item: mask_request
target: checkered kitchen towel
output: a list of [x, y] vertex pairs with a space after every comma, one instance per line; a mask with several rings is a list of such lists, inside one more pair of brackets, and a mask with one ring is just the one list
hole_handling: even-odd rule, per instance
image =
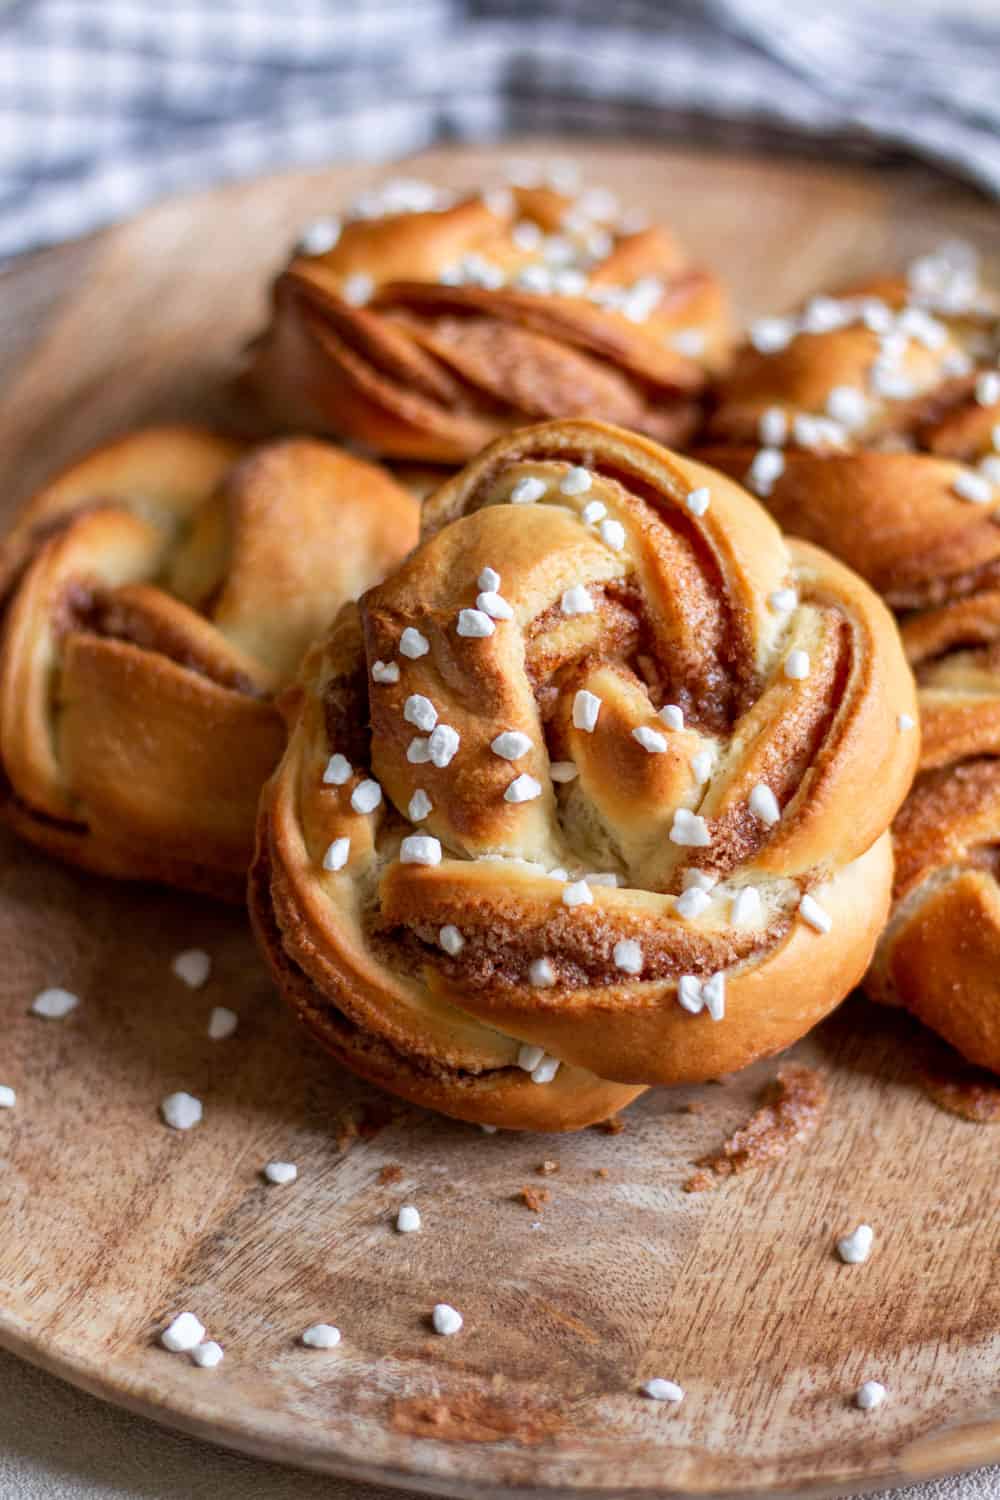
[[996, 0], [610, 0], [0, 0], [0, 257], [88, 231], [162, 194], [277, 167], [351, 157], [390, 159], [442, 138], [483, 140], [517, 132], [561, 130], [694, 138], [767, 139], [794, 134], [833, 149], [922, 156], [1000, 194], [1000, 9]]

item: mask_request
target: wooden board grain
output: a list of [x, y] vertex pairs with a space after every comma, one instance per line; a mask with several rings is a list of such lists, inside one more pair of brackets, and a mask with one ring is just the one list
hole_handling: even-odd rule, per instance
[[[385, 1102], [318, 1056], [274, 997], [240, 916], [192, 899], [82, 877], [0, 836], [0, 1081], [17, 1087], [18, 1108], [0, 1115], [0, 1342], [93, 1391], [185, 1430], [257, 1453], [364, 1478], [451, 1494], [638, 1495], [809, 1493], [870, 1486], [1000, 1459], [1000, 1213], [997, 1132], [941, 1113], [917, 1087], [922, 1040], [913, 1024], [854, 999], [792, 1054], [825, 1071], [831, 1099], [815, 1140], [772, 1172], [694, 1196], [681, 1191], [693, 1161], [745, 1118], [774, 1064], [718, 1086], [646, 1095], [629, 1113], [625, 1133], [533, 1138], [486, 1134]], [[0, 274], [3, 507], [9, 510], [58, 462], [134, 422], [183, 414], [243, 420], [226, 382], [241, 342], [264, 314], [266, 277], [304, 221], [331, 209], [377, 175], [370, 167], [280, 177], [163, 204], [123, 227]], [[666, 217], [730, 278], [744, 314], [786, 306], [813, 288], [894, 262], [954, 232], [996, 244], [996, 209], [922, 174], [871, 175], [682, 152], [590, 146], [573, 154], [628, 202]], [[155, 1343], [164, 1319], [183, 1307], [196, 1311], [227, 1352], [221, 1368], [203, 1372]], [[459, 185], [495, 173], [500, 152], [486, 150], [429, 154], [414, 170]], [[204, 1123], [182, 1135], [159, 1123], [159, 1099], [181, 1087], [204, 1099]], [[876, 1250], [867, 1266], [841, 1266], [832, 1239], [863, 1219], [876, 1227]], [[172, 955], [196, 944], [214, 957], [209, 985], [192, 993], [170, 974]], [[29, 1015], [31, 996], [50, 983], [79, 992], [81, 1007], [61, 1023]], [[297, 1334], [315, 1320], [337, 1322], [345, 1339], [330, 1355], [299, 1348]], [[655, 1374], [679, 1381], [688, 1393], [680, 1408], [642, 1400], [636, 1386]], [[457, 1338], [434, 1338], [426, 1318], [437, 1300], [455, 1303], [467, 1322]], [[883, 1380], [891, 1397], [875, 1414], [858, 1413], [850, 1396], [864, 1378]], [[206, 1018], [216, 1003], [240, 1012], [236, 1037], [209, 1042]], [[299, 1180], [289, 1188], [266, 1187], [259, 1169], [274, 1156], [298, 1163]], [[396, 1235], [393, 1212], [406, 1200], [420, 1205], [423, 1233]], [[536, 1215], [516, 1199], [523, 1184], [548, 1187], [552, 1200]], [[560, 1169], [543, 1180], [534, 1170], [547, 1157]]]

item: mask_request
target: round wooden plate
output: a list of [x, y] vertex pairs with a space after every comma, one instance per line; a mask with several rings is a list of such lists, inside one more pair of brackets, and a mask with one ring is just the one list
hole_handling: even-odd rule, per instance
[[[0, 838], [0, 1081], [17, 1087], [18, 1107], [0, 1116], [0, 1342], [85, 1388], [182, 1429], [259, 1454], [362, 1478], [459, 1495], [693, 1495], [858, 1488], [1000, 1459], [1000, 1306], [997, 1132], [941, 1113], [917, 1087], [917, 1028], [856, 998], [793, 1052], [826, 1073], [831, 1099], [817, 1135], [775, 1170], [693, 1196], [681, 1191], [693, 1161], [745, 1118], [773, 1063], [718, 1087], [646, 1095], [617, 1136], [590, 1130], [572, 1138], [499, 1136], [399, 1108], [334, 1069], [302, 1039], [263, 975], [241, 915], [154, 890], [93, 880], [50, 863], [5, 835]], [[302, 222], [331, 209], [378, 174], [369, 168], [271, 178], [165, 204], [94, 240], [43, 255], [0, 276], [0, 332], [9, 379], [0, 438], [6, 507], [66, 457], [127, 424], [179, 414], [234, 415], [225, 383], [240, 343], [264, 315], [266, 279]], [[814, 288], [896, 261], [952, 231], [996, 242], [996, 210], [914, 172], [874, 175], [678, 152], [589, 146], [578, 152], [591, 180], [611, 183], [626, 201], [664, 216], [731, 279], [743, 312], [779, 308]], [[165, 1318], [184, 1307], [196, 1311], [227, 1353], [216, 1371], [201, 1371], [155, 1342]], [[459, 185], [497, 177], [499, 151], [429, 154], [412, 169]], [[185, 1135], [160, 1124], [158, 1101], [180, 1087], [204, 1099], [204, 1123]], [[863, 1219], [876, 1227], [875, 1253], [864, 1267], [839, 1264], [832, 1239]], [[61, 1023], [28, 1014], [34, 992], [54, 983], [80, 993], [82, 1005]], [[170, 974], [171, 956], [192, 945], [212, 953], [212, 978], [193, 993]], [[336, 1321], [345, 1337], [332, 1354], [303, 1350], [296, 1336], [315, 1320]], [[639, 1398], [638, 1383], [656, 1374], [680, 1381], [688, 1394], [678, 1408]], [[447, 1341], [429, 1333], [428, 1312], [441, 1299], [464, 1312], [465, 1330]], [[223, 1002], [240, 1013], [238, 1034], [219, 1043], [205, 1036], [209, 1008]], [[885, 1382], [889, 1402], [870, 1415], [853, 1408], [851, 1393], [867, 1377]], [[299, 1164], [293, 1187], [266, 1187], [259, 1169], [275, 1156]], [[423, 1233], [395, 1234], [394, 1211], [406, 1200], [421, 1206]], [[537, 1214], [516, 1198], [523, 1184], [549, 1188], [552, 1200]], [[559, 1162], [556, 1175], [535, 1175], [544, 1158]]]

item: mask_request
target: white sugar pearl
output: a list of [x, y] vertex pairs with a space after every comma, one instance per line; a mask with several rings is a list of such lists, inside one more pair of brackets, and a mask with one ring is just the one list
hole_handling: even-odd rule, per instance
[[485, 567], [477, 578], [477, 587], [481, 590], [488, 592], [493, 592], [499, 590], [501, 582], [501, 575], [490, 567]]
[[794, 339], [797, 331], [795, 323], [791, 318], [766, 317], [756, 320], [752, 325], [749, 332], [750, 342], [757, 351], [764, 354], [779, 353]]
[[588, 525], [595, 525], [607, 516], [607, 507], [602, 501], [594, 499], [585, 505], [581, 513], [581, 520]]
[[445, 768], [450, 764], [458, 750], [460, 743], [460, 736], [451, 726], [439, 723], [430, 736], [428, 742], [428, 753], [430, 762], [439, 768]]
[[684, 730], [684, 715], [682, 710], [678, 705], [669, 704], [663, 706], [659, 711], [659, 716], [662, 721], [669, 729], [677, 731]]
[[419, 822], [425, 819], [432, 810], [433, 806], [429, 797], [423, 789], [417, 788], [408, 802], [408, 817], [413, 822]]
[[678, 982], [678, 1000], [683, 1009], [692, 1014], [698, 1014], [704, 1009], [704, 1000], [701, 983], [696, 976], [681, 975]]
[[377, 659], [372, 666], [371, 674], [374, 681], [381, 684], [391, 684], [398, 683], [400, 679], [400, 669], [398, 664], [394, 662], [387, 663]]
[[595, 608], [594, 602], [588, 590], [583, 585], [575, 585], [564, 592], [561, 599], [561, 608], [563, 613], [568, 616], [592, 613]]
[[368, 814], [375, 810], [382, 802], [382, 791], [378, 782], [372, 779], [364, 779], [354, 790], [351, 797], [351, 807], [358, 814]]
[[281, 1161], [270, 1161], [263, 1169], [263, 1175], [268, 1182], [274, 1185], [289, 1185], [297, 1179], [298, 1172], [295, 1164]]
[[711, 904], [712, 899], [707, 891], [696, 886], [691, 886], [686, 889], [676, 898], [674, 908], [675, 915], [685, 920], [693, 920], [702, 914]]
[[550, 769], [550, 776], [553, 781], [559, 783], [568, 783], [577, 779], [579, 772], [574, 762], [570, 761], [551, 762]]
[[405, 721], [428, 734], [433, 730], [438, 721], [438, 712], [429, 698], [421, 694], [412, 694], [407, 697], [404, 705], [403, 716]]
[[868, 401], [863, 392], [855, 387], [847, 385], [833, 386], [829, 393], [826, 402], [826, 411], [829, 417], [839, 423], [850, 432], [863, 426], [868, 416]]
[[887, 1394], [886, 1388], [879, 1382], [871, 1380], [863, 1383], [856, 1393], [855, 1398], [855, 1403], [858, 1408], [865, 1411], [873, 1410], [879, 1406], [886, 1400]]
[[306, 1328], [300, 1337], [301, 1343], [307, 1347], [322, 1350], [328, 1350], [337, 1346], [341, 1341], [341, 1333], [335, 1326], [324, 1323], [317, 1323]]
[[332, 872], [338, 871], [346, 865], [350, 852], [350, 838], [342, 837], [331, 842], [323, 856], [322, 865], [324, 870]]
[[592, 904], [593, 898], [590, 887], [585, 880], [577, 880], [564, 886], [561, 899], [564, 905], [571, 908], [587, 904]]
[[831, 917], [810, 894], [804, 894], [799, 904], [798, 910], [804, 921], [818, 932], [825, 934], [831, 930], [833, 925]]
[[322, 780], [325, 785], [343, 786], [351, 777], [353, 773], [351, 765], [342, 754], [336, 753], [330, 756], [323, 774]]
[[173, 1318], [160, 1335], [160, 1344], [171, 1352], [190, 1352], [204, 1340], [205, 1330], [204, 1326], [196, 1316], [189, 1312], [183, 1312]]
[[766, 783], [761, 782], [756, 784], [751, 791], [749, 799], [749, 807], [752, 814], [767, 826], [773, 826], [780, 820], [781, 814], [780, 807], [773, 791]]
[[975, 398], [977, 403], [983, 406], [990, 406], [1000, 403], [1000, 373], [993, 371], [989, 371], [980, 375], [977, 379], [975, 389]]
[[693, 774], [699, 785], [708, 780], [711, 775], [714, 759], [713, 750], [705, 749], [694, 754], [690, 760], [690, 766]]
[[531, 1073], [532, 1082], [541, 1085], [551, 1083], [560, 1069], [560, 1061], [546, 1053]]
[[7, 1085], [0, 1085], [0, 1108], [11, 1109], [15, 1107], [17, 1102], [15, 1089]]
[[449, 1336], [457, 1334], [463, 1326], [463, 1319], [461, 1315], [454, 1307], [444, 1303], [435, 1304], [432, 1314], [432, 1323], [435, 1332], [443, 1336]]
[[506, 802], [517, 804], [536, 799], [542, 794], [541, 784], [533, 777], [527, 774], [521, 774], [510, 783], [503, 794]]
[[398, 1212], [395, 1227], [399, 1233], [412, 1233], [419, 1232], [422, 1226], [420, 1213], [414, 1205], [402, 1205]]
[[788, 420], [786, 412], [782, 408], [773, 406], [766, 409], [761, 415], [758, 422], [758, 434], [761, 444], [770, 447], [781, 447], [786, 440], [788, 429]]
[[164, 1098], [161, 1103], [160, 1110], [164, 1122], [173, 1129], [188, 1130], [201, 1122], [203, 1115], [203, 1107], [200, 1100], [182, 1090]]
[[993, 499], [994, 491], [993, 486], [985, 475], [970, 470], [961, 472], [955, 476], [951, 486], [953, 493], [961, 499], [974, 504], [987, 504]]
[[684, 1399], [684, 1391], [679, 1385], [672, 1381], [660, 1378], [654, 1378], [644, 1383], [640, 1388], [643, 1395], [653, 1400], [662, 1402], [679, 1403]]
[[544, 1048], [535, 1044], [522, 1044], [519, 1049], [516, 1061], [519, 1068], [530, 1073], [539, 1065], [545, 1055]]
[[641, 972], [644, 961], [642, 949], [638, 942], [630, 939], [624, 939], [616, 943], [613, 950], [613, 958], [616, 968], [630, 975], [636, 975]]
[[789, 586], [774, 591], [768, 595], [768, 606], [776, 613], [790, 613], [797, 609], [799, 601], [797, 591]]
[[599, 529], [601, 540], [614, 551], [621, 551], [625, 544], [626, 536], [624, 526], [616, 520], [609, 519], [601, 522]]
[[842, 1261], [849, 1264], [860, 1264], [865, 1262], [870, 1255], [874, 1239], [874, 1231], [868, 1224], [860, 1224], [850, 1233], [836, 1241], [837, 1253]]
[[791, 680], [803, 680], [808, 677], [810, 669], [810, 658], [806, 651], [796, 648], [790, 652], [784, 663], [784, 675]]
[[704, 982], [702, 986], [702, 997], [704, 1005], [713, 1021], [717, 1022], [723, 1019], [725, 1011], [725, 974], [717, 973]]
[[738, 889], [733, 898], [730, 917], [732, 925], [739, 927], [756, 925], [762, 918], [762, 905], [760, 895], [755, 887], [748, 886]]
[[632, 736], [642, 748], [651, 754], [657, 754], [665, 752], [667, 748], [667, 742], [664, 736], [647, 726], [640, 726], [632, 729]]
[[772, 447], [763, 447], [756, 453], [747, 475], [746, 484], [760, 496], [765, 498], [770, 495], [774, 484], [784, 471], [785, 459], [781, 451]]
[[418, 659], [424, 656], [430, 649], [428, 640], [420, 631], [413, 627], [406, 627], [402, 633], [399, 644], [400, 653], [410, 659]]
[[574, 699], [572, 718], [574, 727], [588, 733], [592, 733], [596, 727], [602, 705], [602, 699], [588, 690], [581, 689], [576, 692]]
[[704, 818], [680, 807], [675, 812], [669, 835], [671, 842], [683, 847], [707, 847], [712, 841]]
[[62, 1019], [79, 1005], [79, 997], [63, 988], [53, 987], [42, 990], [34, 999], [30, 1008], [33, 1014], [48, 1019]]
[[592, 486], [592, 476], [584, 467], [575, 466], [570, 468], [561, 481], [559, 487], [561, 492], [566, 495], [575, 496], [589, 491]]
[[704, 516], [710, 505], [711, 494], [708, 487], [699, 487], [689, 493], [686, 498], [685, 505], [688, 511], [696, 517]]
[[897, 718], [897, 729], [901, 732], [905, 732], [911, 730], [915, 727], [915, 719], [910, 715], [906, 713], [900, 713]]
[[483, 610], [467, 608], [460, 610], [456, 627], [457, 633], [460, 637], [471, 639], [477, 639], [489, 637], [494, 633], [495, 627], [493, 620]]
[[399, 858], [402, 863], [430, 866], [440, 865], [442, 855], [441, 843], [434, 837], [422, 835], [412, 835], [402, 839]]
[[362, 306], [368, 302], [374, 290], [374, 282], [372, 277], [365, 273], [355, 273], [345, 278], [342, 287], [342, 295], [344, 300], [353, 306]]
[[689, 868], [682, 874], [682, 890], [687, 891], [693, 889], [708, 891], [713, 889], [718, 882], [717, 877], [705, 871]]
[[450, 924], [441, 927], [439, 931], [439, 943], [443, 950], [451, 956], [455, 956], [465, 947], [465, 939], [457, 927]]
[[539, 500], [546, 494], [548, 487], [546, 482], [536, 477], [526, 477], [517, 481], [510, 492], [510, 502], [514, 504], [526, 504], [533, 503]]
[[339, 219], [331, 217], [317, 220], [305, 226], [301, 232], [297, 248], [300, 253], [311, 256], [324, 255], [334, 248], [340, 238], [341, 228]]
[[211, 971], [211, 958], [204, 950], [192, 949], [183, 951], [174, 957], [171, 966], [173, 974], [191, 988], [200, 988], [205, 984]]
[[532, 747], [532, 742], [529, 736], [520, 731], [504, 731], [497, 735], [491, 743], [491, 750], [500, 757], [509, 761], [515, 761], [529, 752]]
[[430, 762], [429, 738], [414, 737], [409, 743], [406, 753], [407, 761], [412, 764], [425, 764]]
[[528, 973], [529, 981], [532, 986], [539, 988], [549, 988], [555, 985], [556, 975], [553, 966], [548, 959], [542, 958], [531, 962]]
[[230, 1008], [218, 1006], [212, 1009], [208, 1025], [208, 1035], [210, 1039], [215, 1040], [229, 1039], [235, 1032], [238, 1025], [238, 1015]]
[[477, 594], [476, 605], [479, 610], [493, 620], [508, 620], [513, 618], [513, 610], [508, 601], [495, 591], [484, 591]]
[[222, 1361], [224, 1357], [224, 1350], [214, 1339], [197, 1344], [190, 1352], [191, 1361], [198, 1367], [211, 1369], [217, 1367]]

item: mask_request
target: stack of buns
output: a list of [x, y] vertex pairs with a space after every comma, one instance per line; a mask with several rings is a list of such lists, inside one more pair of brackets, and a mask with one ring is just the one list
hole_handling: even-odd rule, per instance
[[[412, 1101], [491, 1128], [569, 1130], [606, 1118], [648, 1087], [713, 1079], [790, 1046], [862, 981], [876, 998], [908, 1007], [973, 1061], [1000, 1072], [1000, 322], [969, 251], [951, 245], [892, 275], [757, 322], [736, 349], [724, 288], [667, 230], [622, 213], [613, 195], [555, 177], [458, 196], [405, 180], [365, 194], [346, 217], [313, 223], [275, 280], [269, 324], [249, 348], [240, 389], [281, 435], [256, 448], [194, 427], [139, 431], [85, 457], [31, 501], [0, 548], [0, 815], [31, 841], [90, 870], [243, 899], [278, 987], [320, 1045], [358, 1074]], [[447, 465], [423, 506], [393, 471], [355, 455], [358, 448], [382, 462]]]

